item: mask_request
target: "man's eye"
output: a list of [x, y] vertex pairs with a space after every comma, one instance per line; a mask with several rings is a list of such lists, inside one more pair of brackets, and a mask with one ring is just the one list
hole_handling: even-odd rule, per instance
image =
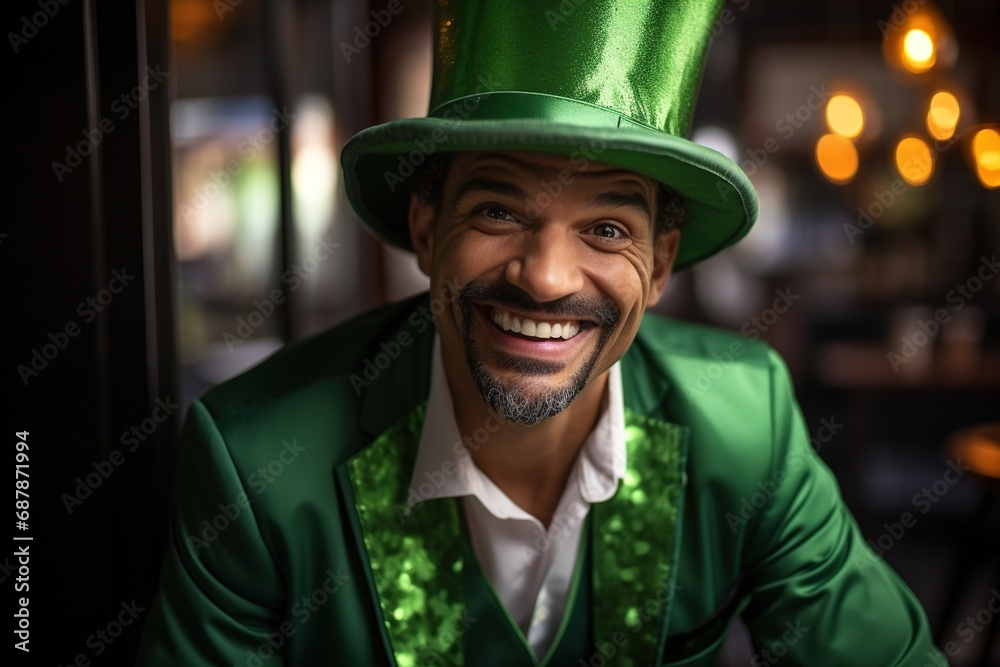
[[625, 232], [619, 227], [610, 223], [601, 223], [593, 228], [593, 232], [598, 236], [605, 239], [615, 240], [624, 239], [626, 236]]
[[476, 210], [477, 212], [491, 219], [502, 221], [513, 221], [514, 219], [513, 215], [506, 209], [495, 205], [485, 205]]

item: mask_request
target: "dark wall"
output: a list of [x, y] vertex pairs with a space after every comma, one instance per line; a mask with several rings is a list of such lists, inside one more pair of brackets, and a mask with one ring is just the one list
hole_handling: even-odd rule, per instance
[[[0, 263], [4, 268], [4, 455], [7, 513], [5, 547], [0, 550], [0, 583], [7, 638], [19, 622], [14, 616], [27, 601], [29, 653], [13, 649], [14, 664], [131, 664], [144, 613], [154, 589], [163, 534], [162, 489], [156, 471], [169, 469], [162, 444], [173, 439], [180, 415], [166, 407], [174, 403], [169, 266], [169, 221], [166, 116], [169, 80], [164, 3], [101, 3], [48, 1], [5, 5], [4, 86], [4, 212], [0, 226]], [[27, 530], [16, 527], [15, 469], [19, 432], [26, 432], [27, 475]], [[26, 577], [14, 553], [28, 548]]]

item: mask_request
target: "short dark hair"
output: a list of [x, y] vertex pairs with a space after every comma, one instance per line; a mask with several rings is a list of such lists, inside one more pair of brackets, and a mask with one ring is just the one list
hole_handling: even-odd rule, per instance
[[412, 191], [423, 205], [431, 205], [436, 209], [440, 209], [443, 186], [454, 154], [450, 152], [432, 153], [414, 174], [412, 182]]
[[658, 233], [682, 228], [687, 218], [687, 209], [682, 198], [672, 189], [657, 180], [656, 225]]
[[[423, 204], [440, 208], [443, 186], [452, 160], [453, 152], [441, 152], [430, 155], [414, 175], [412, 191]], [[657, 187], [656, 204], [656, 228], [659, 233], [681, 228], [687, 217], [687, 209], [682, 198], [673, 190], [662, 183], [656, 182]]]

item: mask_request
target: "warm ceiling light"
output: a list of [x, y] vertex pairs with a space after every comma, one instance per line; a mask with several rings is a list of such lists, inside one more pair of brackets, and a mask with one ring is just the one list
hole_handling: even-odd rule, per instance
[[826, 108], [826, 117], [828, 125], [831, 131], [843, 137], [851, 139], [858, 137], [864, 128], [864, 114], [858, 101], [849, 95], [845, 94], [837, 94], [830, 99]]
[[923, 74], [933, 69], [938, 72], [950, 69], [955, 64], [958, 54], [958, 43], [953, 29], [948, 19], [930, 2], [923, 0], [909, 0], [894, 5], [890, 16], [877, 23], [883, 37], [882, 44], [883, 56], [892, 67], [910, 74]]
[[993, 170], [1000, 170], [1000, 133], [991, 128], [986, 128], [978, 131], [973, 138], [973, 150], [977, 163], [985, 168]]
[[842, 184], [849, 182], [857, 173], [859, 162], [857, 150], [851, 141], [841, 136], [834, 134], [826, 134], [820, 138], [816, 145], [815, 156], [818, 166], [825, 177], [833, 183]]
[[983, 185], [988, 188], [995, 188], [1000, 187], [1000, 132], [992, 128], [985, 128], [978, 131], [974, 136], [972, 144], [972, 149], [978, 177]]
[[960, 116], [960, 108], [957, 98], [949, 92], [942, 91], [935, 94], [932, 98], [927, 117], [927, 127], [930, 134], [935, 138], [941, 140], [947, 140], [953, 136]]
[[934, 43], [930, 35], [927, 31], [915, 28], [908, 31], [903, 40], [903, 63], [909, 70], [917, 73], [929, 70], [935, 64], [936, 60]]
[[932, 176], [934, 168], [934, 159], [930, 148], [926, 142], [916, 136], [911, 136], [902, 139], [897, 145], [895, 151], [895, 162], [897, 170], [905, 181], [911, 185], [918, 186], [925, 184]]
[[969, 464], [978, 474], [987, 475], [996, 479], [1000, 479], [1000, 449], [997, 442], [988, 437], [981, 435], [970, 440], [962, 452], [968, 457]]
[[[217, 28], [222, 18], [212, 7], [209, 3], [198, 0], [171, 0], [170, 5], [170, 31], [172, 39], [178, 42], [187, 42], [206, 41], [213, 36], [213, 28]], [[227, 10], [232, 8], [226, 6]]]

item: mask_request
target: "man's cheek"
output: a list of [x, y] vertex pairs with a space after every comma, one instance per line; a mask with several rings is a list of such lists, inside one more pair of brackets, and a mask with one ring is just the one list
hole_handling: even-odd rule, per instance
[[615, 330], [612, 335], [614, 339], [610, 344], [616, 357], [620, 358], [630, 346], [637, 334], [642, 316], [642, 312], [637, 310], [632, 310], [622, 317], [616, 325]]

